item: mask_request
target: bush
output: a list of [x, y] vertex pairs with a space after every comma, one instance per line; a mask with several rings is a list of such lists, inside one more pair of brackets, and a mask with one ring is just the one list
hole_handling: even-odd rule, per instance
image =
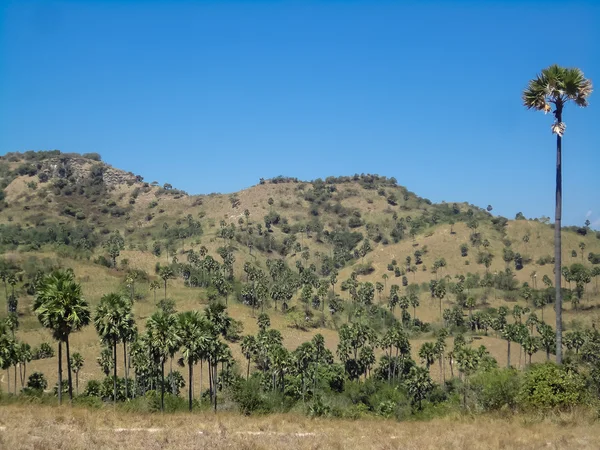
[[519, 372], [514, 369], [492, 369], [492, 370], [476, 374], [471, 380], [471, 387], [475, 393], [477, 402], [484, 410], [498, 410], [507, 408], [514, 409], [517, 405], [517, 397], [519, 392], [520, 380]]
[[571, 369], [551, 363], [547, 363], [533, 366], [525, 373], [523, 381], [518, 394], [518, 400], [519, 404], [526, 408], [543, 409], [558, 408], [574, 406], [584, 401], [584, 394], [585, 382], [582, 376]]
[[47, 379], [43, 373], [39, 372], [33, 372], [28, 378], [27, 384], [27, 388], [37, 391], [42, 391], [46, 389], [48, 385]]
[[32, 353], [32, 359], [35, 360], [44, 359], [54, 357], [54, 351], [53, 347], [49, 344], [45, 342], [42, 342], [39, 347], [34, 349]]
[[249, 415], [253, 413], [263, 414], [271, 412], [271, 409], [267, 401], [266, 397], [261, 388], [260, 381], [258, 376], [254, 376], [247, 380], [239, 380], [234, 386], [232, 390], [232, 395], [233, 399], [238, 405], [242, 414]]

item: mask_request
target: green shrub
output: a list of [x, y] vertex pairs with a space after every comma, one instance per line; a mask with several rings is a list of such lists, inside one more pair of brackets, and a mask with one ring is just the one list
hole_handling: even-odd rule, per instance
[[477, 403], [485, 410], [498, 410], [506, 408], [514, 409], [517, 404], [517, 398], [521, 381], [519, 374], [515, 369], [493, 369], [488, 371], [476, 374], [470, 381], [471, 388], [475, 393]]
[[232, 389], [233, 399], [238, 405], [242, 414], [249, 415], [253, 413], [263, 414], [271, 412], [271, 408], [261, 388], [260, 381], [256, 375], [247, 380], [239, 380]]
[[533, 366], [525, 373], [519, 392], [518, 397], [519, 404], [526, 408], [544, 409], [574, 406], [584, 401], [585, 397], [585, 382], [582, 376], [571, 369], [551, 363], [547, 363]]
[[46, 389], [48, 385], [47, 379], [43, 373], [35, 371], [28, 377], [27, 388], [37, 391], [42, 391]]

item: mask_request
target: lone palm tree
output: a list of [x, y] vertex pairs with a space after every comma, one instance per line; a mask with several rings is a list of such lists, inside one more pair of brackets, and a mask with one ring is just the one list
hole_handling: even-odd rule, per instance
[[81, 285], [75, 282], [73, 272], [69, 270], [58, 270], [43, 278], [37, 290], [34, 306], [35, 313], [42, 325], [52, 331], [53, 336], [58, 342], [58, 389], [59, 403], [62, 403], [62, 343], [65, 343], [66, 351], [68, 378], [68, 387], [70, 402], [73, 398], [69, 337], [71, 333], [79, 330], [90, 323], [90, 312], [87, 302], [82, 298]]
[[585, 78], [583, 72], [577, 68], [565, 68], [557, 65], [553, 65], [545, 69], [533, 79], [529, 83], [522, 96], [524, 106], [529, 109], [533, 109], [547, 113], [554, 109], [555, 120], [551, 127], [553, 133], [557, 135], [555, 209], [555, 235], [554, 240], [555, 248], [556, 330], [556, 360], [559, 365], [562, 361], [562, 307], [561, 284], [561, 232], [562, 198], [562, 138], [566, 127], [562, 120], [563, 109], [568, 102], [572, 101], [580, 107], [588, 107], [588, 98], [593, 90], [591, 80]]

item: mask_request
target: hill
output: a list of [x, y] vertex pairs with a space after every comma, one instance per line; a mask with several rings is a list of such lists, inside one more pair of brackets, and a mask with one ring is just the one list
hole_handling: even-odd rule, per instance
[[[50, 151], [7, 154], [0, 158], [0, 265], [5, 289], [0, 311], [16, 308], [20, 325], [16, 336], [34, 345], [50, 341], [49, 333], [41, 328], [32, 310], [37, 281], [55, 267], [72, 268], [93, 310], [102, 296], [113, 291], [132, 297], [139, 327], [155, 310], [163, 297], [173, 300], [177, 311], [197, 309], [217, 300], [227, 303], [230, 316], [236, 321], [231, 337], [234, 356], [242, 363], [244, 359], [237, 334], [256, 334], [258, 310], [269, 312], [272, 327], [281, 331], [284, 345], [291, 350], [318, 333], [324, 335], [326, 346], [335, 353], [339, 342], [338, 329], [363, 313], [380, 335], [397, 321], [411, 329], [412, 356], [418, 361], [421, 344], [434, 340], [442, 327], [484, 346], [501, 366], [506, 364], [506, 342], [491, 323], [503, 306], [513, 312], [515, 304], [553, 324], [552, 298], [553, 266], [553, 228], [545, 219], [527, 220], [521, 215], [514, 220], [492, 215], [492, 206], [485, 209], [464, 202], [434, 203], [406, 189], [395, 179], [366, 174], [305, 181], [284, 177], [263, 180], [246, 190], [230, 194], [190, 195], [167, 184], [147, 183], [143, 177], [108, 166], [97, 154], [67, 154]], [[598, 323], [600, 234], [585, 226], [564, 228], [563, 237], [566, 295], [564, 319], [566, 332]], [[92, 326], [75, 335], [73, 345], [87, 362], [79, 375], [82, 383], [102, 376], [96, 361], [102, 347]], [[52, 384], [56, 381], [54, 358], [34, 360], [28, 368], [46, 373]], [[436, 380], [452, 369], [452, 360], [429, 368]], [[533, 360], [545, 359], [542, 351]]]

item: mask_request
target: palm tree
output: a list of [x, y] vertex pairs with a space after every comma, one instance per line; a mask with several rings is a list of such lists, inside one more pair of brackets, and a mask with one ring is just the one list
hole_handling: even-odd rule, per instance
[[148, 319], [147, 324], [148, 341], [152, 349], [152, 353], [157, 357], [161, 370], [161, 411], [164, 411], [164, 392], [165, 388], [164, 377], [164, 367], [166, 359], [174, 345], [175, 341], [179, 341], [179, 331], [177, 325], [177, 319], [175, 315], [169, 314], [162, 312], [156, 312]]
[[78, 387], [79, 383], [78, 376], [79, 372], [83, 366], [84, 364], [84, 360], [81, 354], [76, 352], [72, 355], [71, 360], [71, 365], [75, 374], [76, 382], [76, 394], [79, 395]]
[[587, 107], [589, 97], [592, 91], [592, 85], [591, 80], [585, 78], [583, 72], [577, 68], [565, 68], [557, 65], [553, 65], [545, 69], [533, 79], [529, 83], [522, 96], [524, 106], [529, 109], [533, 109], [547, 113], [552, 110], [551, 103], [554, 108], [553, 112], [555, 120], [551, 128], [553, 133], [557, 135], [556, 154], [555, 222], [554, 232], [555, 258], [555, 278], [556, 300], [555, 306], [556, 316], [556, 360], [559, 365], [562, 361], [562, 306], [561, 283], [561, 227], [562, 205], [562, 138], [566, 127], [562, 120], [563, 109], [568, 102], [573, 101], [580, 107]]
[[188, 311], [179, 313], [177, 326], [182, 347], [182, 355], [185, 362], [188, 366], [188, 396], [189, 410], [192, 411], [193, 393], [193, 368], [201, 356], [200, 351], [203, 342], [207, 337], [207, 332], [209, 328], [209, 324], [201, 314], [197, 311]]
[[419, 351], [419, 356], [425, 363], [428, 370], [435, 361], [437, 354], [435, 344], [432, 342], [425, 342], [422, 346]]
[[62, 401], [62, 343], [65, 342], [67, 362], [69, 398], [72, 402], [72, 382], [70, 356], [69, 339], [70, 334], [79, 330], [90, 323], [90, 312], [87, 302], [82, 298], [81, 285], [75, 282], [73, 272], [69, 270], [57, 270], [43, 278], [36, 291], [36, 298], [34, 304], [34, 311], [41, 324], [52, 331], [53, 336], [58, 342], [58, 389], [59, 405]]
[[26, 367], [28, 363], [32, 360], [32, 356], [31, 347], [28, 343], [21, 343], [19, 347], [18, 356], [19, 370], [20, 374], [21, 386], [23, 388], [25, 387], [26, 373]]
[[152, 281], [149, 286], [150, 290], [152, 290], [154, 295], [154, 301], [156, 304], [156, 292], [160, 287], [160, 283], [157, 281]]
[[121, 339], [121, 329], [123, 325], [124, 316], [127, 315], [127, 303], [121, 295], [116, 293], [105, 294], [101, 299], [96, 311], [94, 318], [94, 325], [99, 336], [103, 344], [111, 346], [113, 351], [113, 399], [116, 404], [117, 398], [117, 345]]
[[249, 378], [250, 364], [251, 360], [253, 356], [256, 352], [256, 345], [257, 345], [255, 337], [251, 335], [248, 335], [243, 338], [241, 345], [242, 352], [243, 356], [247, 359], [247, 379]]
[[160, 268], [159, 275], [163, 280], [164, 284], [165, 300], [167, 297], [167, 280], [172, 278], [174, 277], [174, 273], [170, 266], [164, 266]]

